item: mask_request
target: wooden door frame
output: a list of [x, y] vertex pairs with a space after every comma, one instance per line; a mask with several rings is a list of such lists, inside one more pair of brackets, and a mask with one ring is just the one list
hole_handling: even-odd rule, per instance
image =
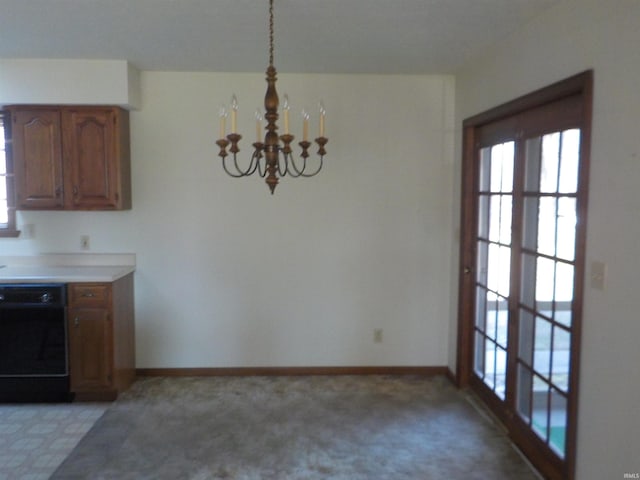
[[[476, 257], [474, 238], [477, 230], [477, 181], [479, 163], [476, 155], [479, 129], [484, 125], [502, 120], [568, 97], [580, 95], [583, 101], [583, 122], [580, 148], [581, 152], [580, 185], [588, 185], [593, 89], [593, 70], [588, 70], [469, 118], [463, 120], [462, 146], [460, 237], [458, 291], [458, 325], [456, 383], [461, 388], [469, 386], [473, 376], [473, 317], [475, 306], [474, 274]], [[571, 416], [568, 423], [574, 427], [567, 430], [567, 446], [564, 471], [559, 475], [557, 462], [551, 462], [541, 455], [539, 448], [523, 449], [540, 471], [551, 478], [573, 478], [575, 470], [576, 444], [577, 396], [578, 389], [580, 321], [572, 327], [572, 333], [578, 341], [574, 341], [571, 348], [572, 368], [576, 374], [571, 376], [568, 410]], [[586, 229], [587, 191], [579, 192], [578, 216], [582, 229]], [[585, 235], [577, 235], [576, 264], [584, 267], [585, 257]], [[584, 276], [576, 275], [576, 298], [583, 298]], [[576, 302], [574, 309], [577, 317], [581, 318], [582, 302]], [[509, 427], [509, 417], [498, 417]], [[491, 402], [489, 398], [483, 400]]]

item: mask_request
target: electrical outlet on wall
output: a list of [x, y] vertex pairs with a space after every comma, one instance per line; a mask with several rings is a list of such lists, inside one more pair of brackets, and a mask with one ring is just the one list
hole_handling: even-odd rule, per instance
[[374, 343], [382, 343], [383, 339], [383, 329], [374, 329], [373, 336]]
[[35, 225], [31, 223], [27, 223], [29, 224], [23, 224], [21, 230], [21, 238], [26, 239], [33, 239], [35, 236]]

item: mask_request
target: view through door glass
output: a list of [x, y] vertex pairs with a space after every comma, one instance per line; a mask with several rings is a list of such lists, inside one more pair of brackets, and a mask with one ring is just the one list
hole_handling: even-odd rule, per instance
[[512, 212], [513, 197], [514, 141], [483, 148], [480, 152], [478, 211], [477, 263], [475, 325], [475, 342], [474, 371], [499, 398], [505, 399], [506, 388], [508, 327], [508, 307], [510, 283]]
[[[526, 140], [523, 223], [520, 288], [518, 299], [519, 338], [517, 348], [517, 413], [559, 456], [564, 457], [567, 419], [567, 406], [575, 252], [576, 204], [580, 134], [579, 129], [572, 129]], [[514, 145], [513, 141], [482, 148], [480, 152], [477, 248], [474, 371], [501, 400], [506, 397], [507, 357], [512, 250], [511, 241], [513, 199]]]
[[580, 140], [580, 129], [570, 129], [527, 140], [525, 165], [521, 276], [518, 307], [519, 333], [517, 363], [517, 412], [533, 431], [561, 457], [565, 457], [572, 323], [572, 308], [575, 278], [576, 210]]

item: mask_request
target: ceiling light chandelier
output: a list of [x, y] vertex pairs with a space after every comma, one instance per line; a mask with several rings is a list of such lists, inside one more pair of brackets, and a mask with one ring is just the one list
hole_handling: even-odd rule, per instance
[[[225, 172], [235, 178], [249, 176], [257, 172], [265, 181], [273, 194], [280, 178], [288, 175], [292, 177], [312, 177], [321, 170], [326, 152], [324, 147], [329, 140], [324, 136], [326, 112], [321, 101], [319, 107], [319, 136], [315, 140], [319, 147], [318, 151], [319, 159], [315, 161], [309, 161], [315, 165], [307, 170], [308, 151], [312, 144], [308, 141], [309, 131], [309, 113], [304, 109], [302, 113], [303, 129], [303, 140], [298, 143], [301, 148], [300, 159], [295, 159], [290, 146], [295, 137], [289, 132], [289, 112], [290, 108], [287, 96], [284, 96], [283, 108], [284, 130], [283, 135], [277, 136], [279, 99], [276, 89], [277, 73], [273, 64], [274, 50], [274, 27], [273, 0], [270, 0], [269, 15], [269, 65], [266, 72], [267, 89], [264, 102], [266, 123], [264, 139], [262, 142], [262, 131], [263, 117], [259, 109], [255, 113], [256, 127], [256, 141], [253, 145], [254, 150], [248, 166], [244, 168], [239, 165], [237, 158], [239, 150], [238, 143], [242, 137], [237, 132], [237, 118], [238, 102], [234, 94], [231, 103], [231, 133], [226, 136], [226, 120], [229, 113], [223, 105], [220, 110], [220, 139], [215, 143], [221, 148], [219, 153]], [[230, 152], [232, 156], [232, 166], [226, 163]]]

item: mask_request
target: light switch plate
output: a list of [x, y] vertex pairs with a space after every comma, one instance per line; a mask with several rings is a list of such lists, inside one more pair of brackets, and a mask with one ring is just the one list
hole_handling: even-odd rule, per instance
[[592, 288], [599, 290], [604, 291], [605, 287], [606, 279], [606, 263], [599, 261], [593, 261], [591, 264], [590, 283]]

